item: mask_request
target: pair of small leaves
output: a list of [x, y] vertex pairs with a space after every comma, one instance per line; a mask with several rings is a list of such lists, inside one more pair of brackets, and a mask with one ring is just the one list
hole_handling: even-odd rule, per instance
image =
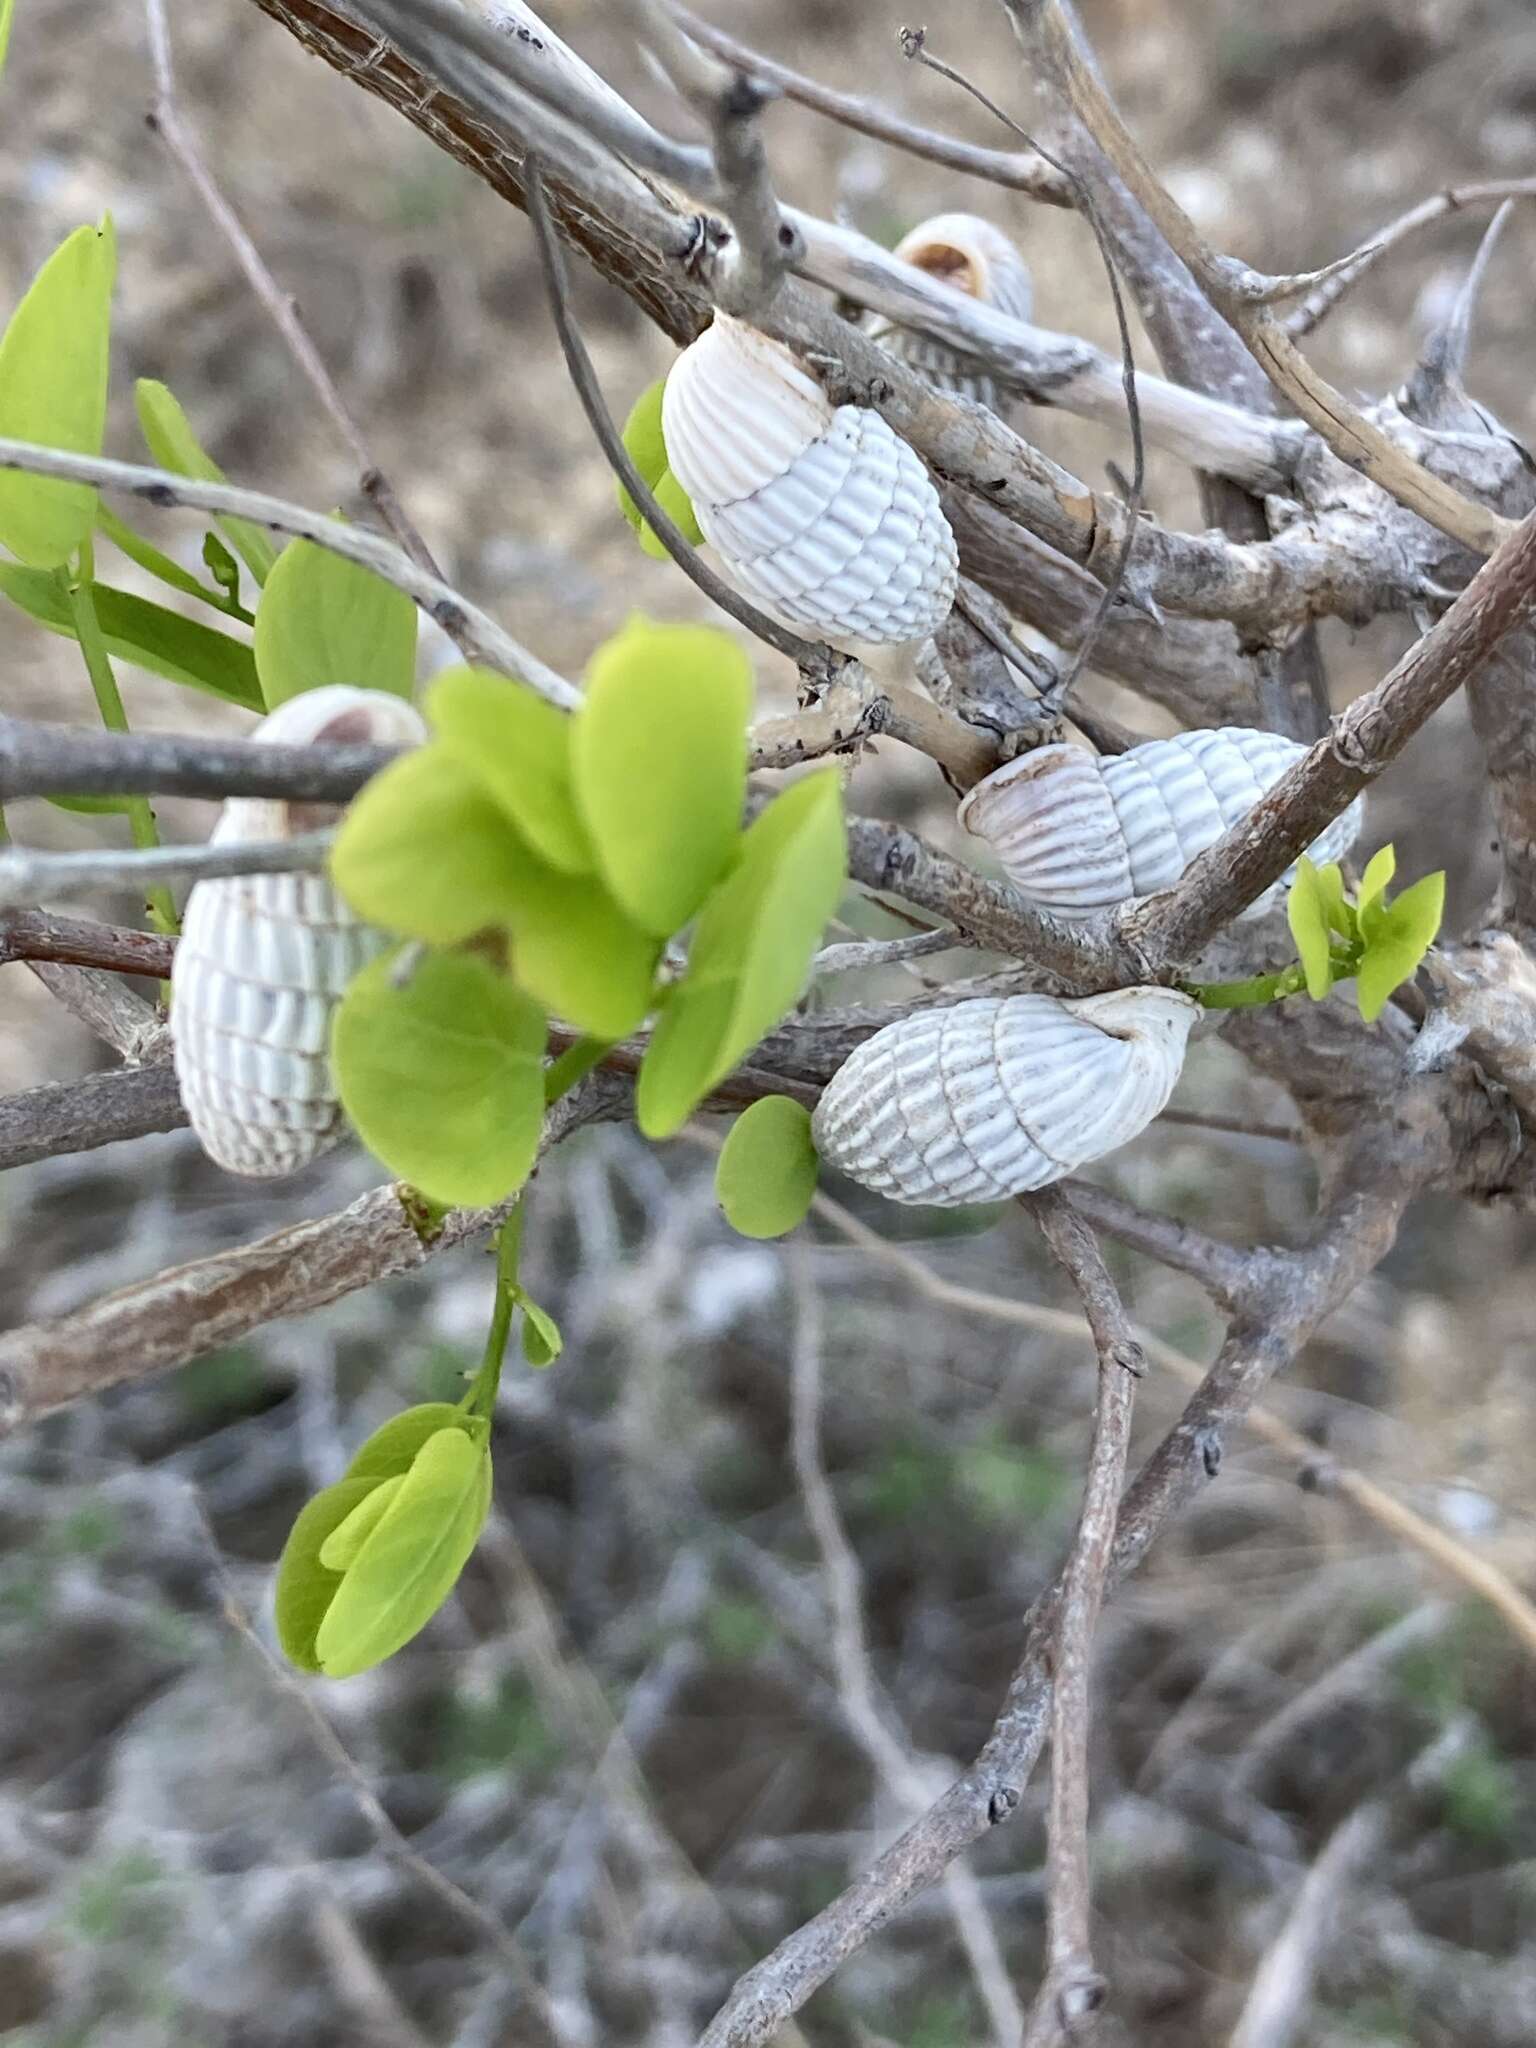
[[[197, 481], [225, 483], [225, 475], [202, 448], [180, 403], [162, 382], [141, 378], [134, 389], [140, 429], [158, 467]], [[215, 524], [258, 586], [263, 586], [277, 558], [277, 549], [268, 532], [246, 520], [220, 516]]]
[[811, 1137], [811, 1117], [804, 1107], [787, 1096], [765, 1096], [737, 1117], [716, 1166], [716, 1194], [727, 1219], [742, 1236], [764, 1239], [785, 1235], [805, 1219], [815, 1193], [820, 1163]]
[[1437, 935], [1444, 909], [1444, 872], [1425, 875], [1389, 902], [1385, 891], [1395, 872], [1395, 852], [1389, 844], [1375, 852], [1367, 866], [1354, 904], [1345, 895], [1341, 871], [1335, 862], [1319, 868], [1301, 856], [1286, 908], [1305, 974], [1308, 994], [1320, 1001], [1338, 980], [1354, 975], [1359, 1012], [1367, 1023], [1377, 1020], [1393, 992], [1412, 977]]
[[342, 1479], [307, 1504], [293, 1527], [279, 1565], [275, 1598], [276, 1630], [285, 1653], [297, 1667], [339, 1679], [381, 1664], [421, 1630], [447, 1599], [478, 1539], [489, 1509], [492, 1478], [486, 1427], [450, 1404], [430, 1402], [391, 1419], [362, 1446]]
[[[645, 390], [632, 407], [623, 428], [623, 443], [660, 507], [675, 522], [691, 545], [698, 546], [704, 540], [690, 499], [670, 469], [662, 425], [662, 405], [666, 379], [658, 380]], [[620, 508], [637, 535], [644, 553], [656, 559], [667, 559], [667, 550], [622, 482], [615, 484]]]

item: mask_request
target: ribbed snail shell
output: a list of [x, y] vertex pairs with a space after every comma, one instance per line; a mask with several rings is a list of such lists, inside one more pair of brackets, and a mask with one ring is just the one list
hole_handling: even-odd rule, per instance
[[[1023, 322], [1030, 321], [1034, 309], [1031, 271], [1010, 239], [988, 221], [966, 213], [945, 213], [920, 223], [897, 244], [894, 255], [960, 293]], [[974, 400], [994, 411], [1001, 411], [1009, 399], [992, 375], [961, 350], [880, 317], [870, 325], [871, 334], [923, 375], [933, 386]]]
[[952, 607], [958, 572], [956, 544], [932, 481], [918, 456], [875, 411], [851, 405], [833, 407], [790, 350], [731, 316], [717, 312], [712, 324], [675, 362], [664, 389], [663, 430], [670, 468], [692, 501], [701, 529], [736, 585], [765, 611], [787, 626], [861, 656], [918, 642], [935, 631]]
[[[194, 1131], [207, 1155], [229, 1172], [252, 1177], [275, 1177], [303, 1166], [339, 1139], [344, 1126], [329, 1067], [330, 1020], [350, 978], [390, 943], [389, 936], [358, 920], [324, 875], [294, 872], [198, 881], [188, 897], [174, 968], [170, 1020], [177, 1082]], [[251, 739], [292, 746], [320, 741], [409, 746], [427, 737], [421, 715], [394, 694], [330, 685], [287, 700], [253, 729]], [[334, 813], [330, 806], [292, 805], [280, 800], [237, 798], [226, 802], [212, 836], [213, 843], [262, 841], [313, 829]]]
[[946, 1207], [1004, 1199], [1052, 1182], [1133, 1139], [1164, 1107], [1180, 1073], [1197, 1002], [1171, 989], [1137, 987], [1079, 999], [1060, 999], [1040, 994], [974, 999], [899, 1019], [860, 1045], [833, 1077], [813, 1116], [813, 1136], [821, 1158], [859, 1184], [899, 1202]]
[[[1116, 757], [1095, 756], [1077, 746], [1058, 744], [1037, 749], [993, 772], [969, 792], [959, 807], [960, 822], [994, 848], [1012, 886], [1042, 910], [1071, 919], [1173, 886], [1190, 862], [1245, 816], [1307, 750], [1278, 734], [1236, 727], [1186, 732], [1139, 745]], [[1319, 865], [1343, 857], [1363, 827], [1363, 802], [1358, 798], [1308, 849]], [[1240, 914], [1246, 919], [1264, 914], [1294, 871]]]

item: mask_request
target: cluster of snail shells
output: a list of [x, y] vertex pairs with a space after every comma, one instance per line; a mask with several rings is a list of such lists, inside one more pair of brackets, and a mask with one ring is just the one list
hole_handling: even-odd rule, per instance
[[[267, 1178], [295, 1171], [335, 1143], [345, 1131], [329, 1063], [330, 1027], [336, 1006], [351, 977], [391, 943], [389, 936], [356, 918], [325, 875], [288, 873], [201, 880], [189, 894], [174, 966], [170, 1020], [176, 1076], [192, 1128], [208, 1156], [232, 1174]], [[414, 708], [394, 694], [330, 685], [286, 700], [253, 730], [251, 739], [276, 744], [345, 743], [405, 747], [425, 739], [425, 725]], [[216, 844], [284, 839], [329, 823], [335, 808], [239, 797], [225, 803], [211, 839]]]
[[950, 613], [958, 577], [957, 546], [932, 481], [915, 451], [874, 410], [849, 404], [835, 407], [789, 349], [734, 317], [717, 311], [711, 326], [680, 355], [667, 378], [663, 404], [663, 432], [671, 471], [692, 502], [701, 529], [732, 582], [763, 611], [795, 632], [824, 640], [879, 667], [929, 637]]
[[[893, 255], [958, 293], [1022, 322], [1030, 321], [1034, 309], [1031, 271], [1010, 239], [988, 221], [966, 213], [945, 213], [922, 222], [897, 244]], [[923, 375], [933, 386], [1000, 412], [1009, 402], [994, 377], [970, 356], [950, 345], [881, 318], [870, 323], [869, 333]]]
[[[1241, 727], [1187, 732], [1139, 745], [1118, 756], [1097, 756], [1076, 745], [1058, 744], [1031, 751], [992, 773], [969, 792], [959, 807], [960, 822], [992, 848], [1013, 888], [1040, 910], [1072, 920], [1172, 886], [1194, 858], [1245, 817], [1306, 750], [1280, 735]], [[1364, 819], [1359, 798], [1314, 841], [1309, 853], [1318, 864], [1339, 859], [1356, 840]], [[1291, 870], [1241, 914], [1252, 919], [1268, 910], [1292, 874]]]
[[1141, 986], [1071, 1001], [1038, 994], [970, 1000], [913, 1014], [884, 1028], [857, 1048], [824, 1091], [813, 1118], [813, 1137], [822, 1160], [865, 1187], [902, 1203], [946, 1207], [991, 1202], [1047, 1185], [1134, 1138], [1164, 1107], [1177, 1080], [1199, 1004], [1175, 990]]

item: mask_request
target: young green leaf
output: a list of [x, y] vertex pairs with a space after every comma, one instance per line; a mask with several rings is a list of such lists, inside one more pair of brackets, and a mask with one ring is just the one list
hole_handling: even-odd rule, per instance
[[[645, 481], [654, 491], [667, 468], [667, 457], [662, 427], [662, 404], [666, 379], [662, 378], [651, 385], [636, 400], [627, 417], [622, 432], [624, 445]], [[625, 516], [638, 533], [642, 524], [641, 514], [623, 483], [616, 483], [619, 505]]]
[[544, 861], [568, 873], [591, 873], [596, 861], [573, 795], [570, 760], [572, 719], [517, 682], [481, 669], [459, 668], [438, 677], [428, 693], [423, 707], [441, 742], [506, 813], [524, 839]]
[[98, 530], [140, 567], [163, 583], [222, 611], [231, 610], [227, 592], [208, 586], [133, 530], [104, 504], [99, 504], [97, 514]]
[[338, 889], [357, 914], [382, 928], [436, 944], [453, 945], [489, 928], [505, 927], [514, 913], [532, 861], [504, 814], [440, 741], [407, 752], [370, 781], [351, 805], [332, 849], [329, 870]]
[[1366, 1022], [1376, 1021], [1394, 990], [1412, 977], [1436, 937], [1443, 913], [1445, 877], [1441, 871], [1420, 878], [1385, 907], [1378, 904], [1367, 938], [1365, 956], [1357, 972], [1357, 999], [1361, 1016]]
[[[94, 582], [90, 592], [108, 652], [113, 658], [257, 712], [263, 708], [251, 648], [231, 636], [136, 595]], [[57, 574], [0, 562], [0, 592], [46, 630], [73, 639], [77, 636], [66, 590]]]
[[403, 1483], [404, 1474], [379, 1481], [322, 1543], [318, 1554], [321, 1567], [341, 1575], [352, 1565]]
[[0, 71], [3, 71], [8, 49], [12, 26], [14, 9], [13, 0], [0, 0]]
[[377, 1480], [403, 1475], [426, 1440], [443, 1428], [467, 1426], [462, 1408], [446, 1402], [422, 1403], [390, 1418], [359, 1447], [343, 1476], [348, 1479], [367, 1477]]
[[[0, 342], [0, 435], [79, 454], [99, 455], [105, 426], [110, 336], [110, 305], [115, 269], [115, 236], [109, 215], [96, 227], [80, 227], [45, 262], [15, 311]], [[24, 563], [39, 569], [58, 568], [90, 534], [96, 522], [97, 494], [95, 487], [9, 471], [0, 473], [0, 541]]]
[[812, 954], [844, 884], [846, 857], [839, 779], [836, 769], [819, 771], [781, 792], [744, 834], [735, 866], [709, 898], [700, 915], [685, 976], [673, 991], [658, 1021], [642, 1064], [637, 1095], [637, 1119], [644, 1134], [655, 1139], [672, 1135], [719, 1080], [792, 1006], [803, 986]]
[[506, 815], [441, 740], [403, 756], [371, 781], [351, 807], [332, 850], [331, 876], [357, 913], [388, 930], [448, 946], [489, 928], [509, 932], [516, 976], [524, 989], [586, 1032], [606, 1040], [622, 1037], [641, 1021], [649, 1008], [659, 943], [630, 923], [594, 877], [571, 877], [542, 862], [517, 832]]
[[353, 979], [339, 1007], [333, 1027], [332, 1060], [342, 1105], [362, 1140], [390, 1171], [437, 1201], [470, 1208], [494, 1204], [513, 1192], [532, 1171], [544, 1119], [543, 1056], [546, 1028], [542, 1009], [484, 961], [466, 954], [429, 953], [402, 986], [396, 984], [394, 956], [386, 955]]
[[799, 1103], [785, 1096], [766, 1096], [745, 1109], [733, 1125], [717, 1162], [715, 1182], [717, 1196], [728, 1222], [744, 1236], [762, 1239], [779, 1237], [794, 1229], [806, 1216], [816, 1189], [819, 1162], [811, 1137], [811, 1114]]
[[240, 573], [238, 560], [216, 532], [211, 529], [205, 532], [201, 552], [202, 558], [224, 598], [227, 608], [254, 623], [253, 616], [245, 612], [239, 601]]
[[1359, 931], [1368, 937], [1372, 927], [1380, 915], [1387, 887], [1395, 874], [1395, 850], [1389, 843], [1373, 854], [1364, 871], [1356, 901], [1356, 918]]
[[1302, 855], [1296, 863], [1295, 879], [1287, 899], [1287, 918], [1305, 971], [1308, 994], [1316, 1001], [1325, 997], [1332, 985], [1327, 904], [1318, 871], [1306, 856]]
[[372, 571], [312, 543], [296, 539], [282, 550], [268, 576], [257, 605], [254, 633], [255, 658], [264, 698], [269, 710], [308, 689], [346, 682], [410, 698], [415, 683], [416, 611], [412, 600]]
[[461, 1430], [447, 1428], [425, 1442], [384, 1513], [344, 1575], [318, 1627], [314, 1649], [321, 1669], [332, 1678], [355, 1675], [386, 1660], [422, 1629], [446, 1600], [474, 1548], [490, 1505], [491, 1471], [488, 1450]]
[[563, 1336], [556, 1321], [539, 1305], [523, 1294], [520, 1301], [524, 1317], [521, 1336], [523, 1353], [526, 1361], [537, 1369], [544, 1369], [559, 1356], [563, 1348]]
[[[162, 468], [179, 475], [210, 482], [225, 482], [224, 474], [201, 447], [180, 404], [164, 384], [150, 379], [140, 379], [135, 386], [136, 407], [141, 429], [154, 461]], [[271, 537], [260, 527], [238, 518], [222, 517], [216, 523], [259, 586], [264, 583], [278, 555]]]
[[1315, 870], [1319, 894], [1329, 929], [1347, 942], [1352, 942], [1358, 932], [1354, 909], [1345, 896], [1342, 870], [1337, 862], [1330, 862]]
[[586, 699], [575, 721], [572, 754], [576, 793], [608, 888], [633, 920], [661, 939], [686, 924], [727, 866], [738, 838], [745, 786], [752, 683], [750, 659], [735, 640], [716, 629], [698, 626], [661, 626], [636, 618], [599, 650], [588, 671]]
[[[654, 494], [661, 509], [669, 514], [691, 544], [696, 547], [702, 544], [704, 537], [690, 498], [669, 467], [653, 486]], [[638, 531], [642, 551], [654, 559], [669, 559], [668, 551], [647, 520], [641, 519]]]
[[308, 1502], [298, 1516], [283, 1549], [276, 1576], [274, 1617], [279, 1644], [291, 1663], [302, 1670], [317, 1674], [321, 1668], [315, 1647], [318, 1630], [341, 1583], [341, 1575], [322, 1566], [319, 1553], [330, 1536], [377, 1487], [377, 1479], [343, 1479]]

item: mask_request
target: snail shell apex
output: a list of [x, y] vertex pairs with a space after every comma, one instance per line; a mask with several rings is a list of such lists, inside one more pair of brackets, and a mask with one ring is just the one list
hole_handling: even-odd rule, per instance
[[[267, 874], [198, 881], [188, 896], [174, 969], [170, 1021], [177, 1082], [195, 1134], [208, 1156], [229, 1173], [268, 1178], [297, 1170], [337, 1141], [345, 1128], [329, 1068], [329, 1036], [333, 1012], [350, 978], [390, 943], [389, 936], [357, 918], [323, 874]], [[336, 742], [412, 745], [427, 737], [421, 715], [396, 695], [337, 685], [302, 694], [283, 703], [254, 729], [251, 739], [277, 744]], [[225, 803], [211, 840], [220, 843], [282, 838], [312, 828], [334, 809], [261, 798], [236, 798]]]
[[1039, 994], [975, 999], [899, 1019], [860, 1045], [833, 1077], [813, 1116], [813, 1138], [824, 1161], [870, 1190], [903, 1203], [947, 1207], [998, 1200], [1049, 1184], [1133, 1139], [1164, 1107], [1178, 1078], [1199, 1004], [1174, 990], [1139, 987], [1069, 1001]]
[[[894, 255], [956, 291], [1024, 323], [1033, 315], [1032, 277], [1014, 242], [991, 222], [966, 213], [945, 213], [921, 222], [896, 245]], [[994, 411], [1004, 411], [1010, 400], [993, 375], [956, 347], [882, 318], [871, 324], [870, 333], [939, 388], [973, 400]]]
[[[959, 821], [994, 849], [1013, 887], [1042, 910], [1072, 919], [1173, 886], [1192, 860], [1250, 812], [1307, 749], [1276, 733], [1236, 727], [1188, 732], [1135, 746], [1119, 757], [1097, 757], [1077, 746], [1056, 743], [1021, 756], [975, 785], [959, 806]], [[1363, 802], [1358, 799], [1314, 841], [1309, 854], [1319, 864], [1342, 858], [1363, 828]], [[1295, 873], [1293, 868], [1240, 915], [1246, 919], [1264, 914]]]
[[737, 587], [780, 623], [859, 655], [907, 646], [935, 632], [952, 607], [958, 575], [956, 543], [932, 482], [918, 455], [875, 411], [851, 405], [834, 407], [788, 349], [740, 321], [718, 311], [711, 326], [681, 354], [668, 377], [663, 400], [663, 431], [670, 469], [691, 500], [701, 529]]

